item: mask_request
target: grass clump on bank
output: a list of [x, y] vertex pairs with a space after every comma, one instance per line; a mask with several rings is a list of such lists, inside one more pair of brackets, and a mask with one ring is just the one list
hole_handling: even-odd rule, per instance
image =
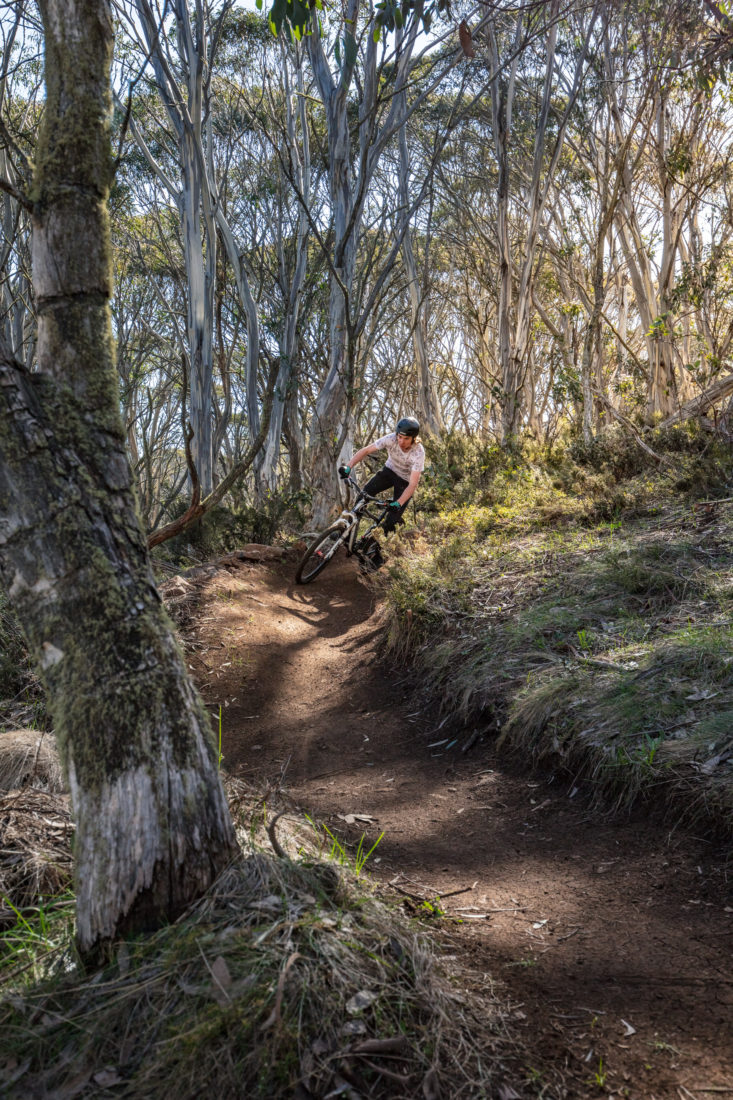
[[[425, 523], [419, 544], [403, 546], [392, 566], [388, 605], [390, 646], [417, 664], [428, 690], [460, 719], [488, 730], [500, 727], [502, 744], [555, 768], [560, 763], [575, 780], [587, 779], [594, 796], [605, 804], [627, 809], [643, 797], [661, 802], [674, 820], [700, 820], [727, 835], [733, 834], [733, 636], [733, 507], [730, 503], [731, 455], [717, 451], [715, 464], [693, 434], [685, 450], [676, 434], [662, 466], [643, 470], [610, 460], [607, 443], [600, 469], [589, 473], [569, 456], [533, 473], [530, 459], [510, 492], [481, 486], [472, 503], [437, 511]], [[600, 508], [593, 494], [580, 498], [574, 490], [590, 476], [600, 476], [604, 486]], [[549, 482], [558, 496], [552, 521], [538, 503]], [[606, 515], [608, 492], [615, 478], [615, 494], [627, 504]], [[694, 487], [721, 501], [695, 508]]]
[[198, 1098], [205, 1087], [225, 1097], [283, 1098], [335, 1095], [476, 1097], [494, 1095], [503, 1056], [512, 1049], [504, 1036], [501, 1007], [492, 999], [464, 1001], [424, 939], [343, 870], [312, 857], [298, 841], [299, 856], [277, 859], [248, 844], [246, 855], [224, 873], [209, 894], [174, 925], [148, 938], [119, 943], [113, 963], [93, 975], [77, 970], [67, 937], [44, 955], [44, 980], [16, 955], [0, 962], [4, 998], [0, 1003], [3, 1053], [0, 1057], [0, 1090], [4, 1096], [59, 1095], [97, 1096]]

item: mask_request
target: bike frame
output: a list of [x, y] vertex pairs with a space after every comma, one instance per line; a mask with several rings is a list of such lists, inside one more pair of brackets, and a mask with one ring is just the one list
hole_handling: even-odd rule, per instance
[[[360, 538], [365, 539], [379, 526], [383, 524], [386, 518], [388, 505], [378, 498], [365, 494], [353, 478], [349, 477], [345, 480], [356, 490], [356, 498], [352, 507], [343, 509], [335, 524], [343, 524], [344, 532], [342, 536], [342, 541], [346, 548], [347, 555], [351, 556], [354, 552], [359, 532], [359, 528], [362, 518], [367, 517], [373, 521]], [[381, 516], [369, 511], [369, 503], [375, 503], [382, 511]]]
[[[307, 583], [316, 577], [341, 546], [345, 548], [347, 556], [356, 555], [363, 566], [374, 565], [370, 558], [371, 547], [365, 546], [369, 537], [376, 528], [383, 525], [389, 513], [389, 504], [363, 491], [352, 478], [348, 476], [347, 482], [357, 492], [352, 506], [344, 508], [338, 518], [325, 530], [319, 533], [307, 549], [299, 564], [296, 576], [296, 583]], [[371, 521], [360, 537], [359, 532], [362, 519]], [[370, 505], [376, 506], [374, 511], [370, 510]]]

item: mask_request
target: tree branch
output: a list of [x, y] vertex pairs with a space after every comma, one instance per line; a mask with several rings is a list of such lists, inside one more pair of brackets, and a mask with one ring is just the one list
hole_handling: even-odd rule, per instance
[[33, 204], [27, 197], [19, 191], [8, 181], [4, 178], [0, 176], [0, 190], [5, 192], [18, 202], [27, 212], [32, 213], [33, 209]]

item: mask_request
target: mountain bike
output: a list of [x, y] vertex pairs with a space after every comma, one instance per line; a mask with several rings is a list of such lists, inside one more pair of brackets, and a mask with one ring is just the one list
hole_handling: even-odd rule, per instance
[[[379, 549], [378, 544], [373, 535], [374, 530], [383, 525], [388, 515], [389, 504], [364, 492], [353, 478], [349, 477], [345, 481], [357, 492], [352, 506], [343, 510], [337, 520], [311, 542], [299, 563], [295, 578], [296, 583], [303, 584], [310, 582], [321, 572], [342, 546], [346, 549], [347, 556], [356, 556], [362, 569], [371, 572], [378, 567], [379, 561], [374, 558]], [[363, 534], [359, 534], [360, 525], [366, 521], [367, 525]]]

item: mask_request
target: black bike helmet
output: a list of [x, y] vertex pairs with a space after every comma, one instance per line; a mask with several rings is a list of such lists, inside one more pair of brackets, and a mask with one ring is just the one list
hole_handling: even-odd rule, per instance
[[399, 420], [396, 426], [396, 433], [416, 438], [420, 430], [419, 422], [415, 419], [410, 417], [404, 417]]

